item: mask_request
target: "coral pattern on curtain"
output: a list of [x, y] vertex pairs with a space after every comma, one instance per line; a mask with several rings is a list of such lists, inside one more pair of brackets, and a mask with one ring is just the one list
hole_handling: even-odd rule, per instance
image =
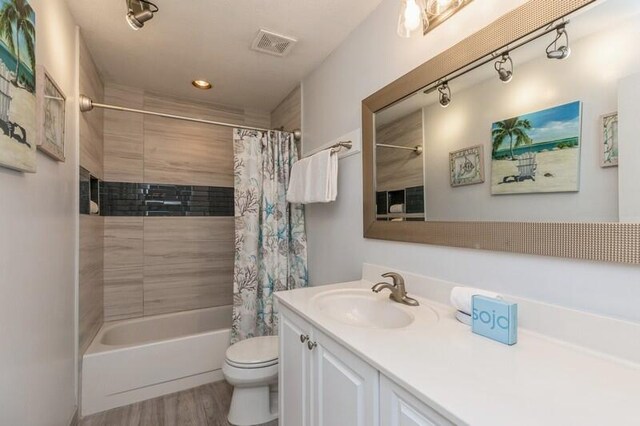
[[304, 219], [304, 205], [288, 204], [286, 197], [291, 167], [298, 158], [296, 145], [292, 134], [274, 131], [268, 132], [240, 129], [234, 129], [235, 239], [235, 250], [232, 343], [251, 337], [277, 334], [277, 315], [272, 298], [273, 292], [307, 286], [308, 281], [307, 264], [307, 246]]

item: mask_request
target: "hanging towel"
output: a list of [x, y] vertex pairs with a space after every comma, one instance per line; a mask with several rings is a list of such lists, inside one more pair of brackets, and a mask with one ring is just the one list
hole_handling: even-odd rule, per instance
[[324, 150], [314, 155], [300, 160], [293, 164], [287, 195], [287, 201], [291, 203], [299, 203], [303, 204], [318, 203], [325, 203], [335, 201], [337, 197], [338, 173], [338, 156], [330, 150]]
[[404, 204], [393, 204], [395, 205], [391, 205], [389, 209], [389, 213], [396, 214], [400, 213], [404, 213]]
[[452, 304], [457, 310], [469, 315], [471, 314], [472, 296], [475, 295], [479, 295], [492, 298], [501, 299], [503, 297], [499, 294], [494, 292], [468, 287], [454, 287], [451, 292], [450, 299]]

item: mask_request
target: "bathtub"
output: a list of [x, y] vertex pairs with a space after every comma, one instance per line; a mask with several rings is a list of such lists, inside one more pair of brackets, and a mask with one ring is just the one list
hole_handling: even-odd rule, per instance
[[81, 411], [83, 416], [167, 394], [223, 379], [222, 367], [230, 340], [232, 306], [218, 307], [105, 323], [101, 328], [83, 356], [82, 364]]

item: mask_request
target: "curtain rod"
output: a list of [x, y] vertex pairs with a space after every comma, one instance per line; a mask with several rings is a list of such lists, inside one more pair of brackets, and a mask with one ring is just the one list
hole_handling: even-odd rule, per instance
[[[80, 95], [79, 100], [79, 107], [81, 112], [87, 112], [97, 108], [148, 115], [199, 123], [222, 126], [224, 127], [263, 131], [273, 131], [273, 129], [246, 126], [197, 118], [183, 116], [156, 112], [130, 108], [106, 104], [96, 103], [90, 98], [84, 95]], [[301, 140], [301, 129], [294, 129], [291, 132], [296, 140]]]

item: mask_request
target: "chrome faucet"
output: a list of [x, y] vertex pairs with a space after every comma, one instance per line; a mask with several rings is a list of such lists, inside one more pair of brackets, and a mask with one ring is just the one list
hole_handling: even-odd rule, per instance
[[385, 278], [392, 278], [393, 282], [393, 285], [386, 282], [379, 282], [372, 287], [372, 292], [378, 293], [384, 289], [389, 289], [391, 292], [389, 298], [396, 302], [412, 306], [417, 306], [420, 304], [417, 300], [407, 296], [404, 280], [402, 276], [396, 273], [389, 272], [382, 275]]

